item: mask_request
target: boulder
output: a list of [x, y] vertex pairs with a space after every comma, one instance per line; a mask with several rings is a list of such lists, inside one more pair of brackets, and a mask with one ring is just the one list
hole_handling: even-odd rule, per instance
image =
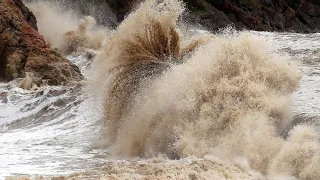
[[39, 86], [46, 82], [49, 85], [62, 85], [67, 83], [70, 81], [80, 81], [82, 77], [80, 70], [74, 65], [49, 47], [37, 30], [36, 19], [32, 13], [25, 7], [21, 0], [0, 0], [0, 80], [5, 81], [10, 81], [17, 78], [25, 78], [27, 73], [32, 82]]

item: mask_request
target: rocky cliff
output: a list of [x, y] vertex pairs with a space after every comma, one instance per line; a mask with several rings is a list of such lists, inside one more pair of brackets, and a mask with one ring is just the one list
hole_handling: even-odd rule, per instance
[[[238, 29], [248, 29], [262, 31], [285, 31], [300, 32], [304, 33], [320, 31], [320, 0], [182, 0], [186, 3], [190, 13], [186, 16], [186, 20], [191, 23], [200, 25], [208, 30], [215, 31], [230, 25]], [[101, 24], [114, 27], [121, 22], [138, 3], [145, 0], [56, 0], [60, 3], [64, 5], [63, 6], [73, 10], [80, 14], [93, 16], [99, 24]], [[45, 0], [28, 0], [31, 1], [47, 1]]]
[[320, 29], [320, 0], [185, 0], [192, 13], [194, 21], [197, 22], [210, 29], [216, 29], [231, 24], [237, 28], [240, 29], [244, 28], [253, 30], [274, 31], [286, 31], [301, 32], [305, 33], [319, 31]]
[[37, 30], [36, 19], [34, 15], [24, 5], [20, 0], [0, 0], [0, 81], [9, 81], [14, 79], [27, 77], [29, 81], [39, 86], [46, 82], [49, 85], [58, 85], [65, 84], [70, 81], [78, 81], [82, 79], [82, 76], [78, 68], [53, 50], [51, 50]]
[[[215, 31], [226, 26], [233, 26], [238, 29], [248, 29], [262, 31], [283, 31], [302, 32], [304, 33], [320, 31], [320, 0], [184, 0], [190, 12], [187, 20], [201, 25], [209, 30]], [[142, 0], [104, 0], [111, 8], [118, 18], [120, 22], [135, 4]]]

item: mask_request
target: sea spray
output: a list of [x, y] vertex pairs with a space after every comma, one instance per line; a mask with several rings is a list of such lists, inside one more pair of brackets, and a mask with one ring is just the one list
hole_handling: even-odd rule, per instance
[[56, 49], [65, 56], [73, 52], [82, 52], [88, 49], [92, 50], [96, 50], [100, 49], [104, 41], [107, 37], [111, 30], [107, 27], [99, 27], [96, 23], [95, 19], [90, 16], [82, 16], [71, 10], [68, 10], [61, 7], [62, 5], [56, 2], [40, 1], [29, 1], [31, 2], [26, 2], [26, 6], [34, 13], [37, 18], [37, 23], [39, 27], [39, 31], [44, 37], [46, 41], [51, 47]]
[[[1, 83], [2, 114], [1, 123], [11, 122], [8, 130], [1, 131], [1, 168], [0, 176], [16, 174], [37, 174], [58, 176], [78, 171], [66, 178], [75, 179], [211, 179], [263, 179], [276, 180], [319, 179], [319, 135], [313, 124], [320, 122], [318, 117], [309, 117], [319, 111], [317, 98], [319, 86], [317, 59], [317, 40], [320, 34], [304, 34], [257, 32], [234, 32], [224, 29], [223, 34], [195, 33], [200, 31], [194, 29], [190, 31], [176, 25], [175, 20], [167, 26], [163, 18], [176, 8], [175, 1], [166, 1], [172, 3], [168, 8], [157, 8], [159, 16], [155, 16], [153, 8], [146, 8], [152, 21], [144, 19], [125, 28], [117, 36], [109, 47], [116, 46], [113, 50], [123, 47], [120, 52], [120, 56], [116, 55], [105, 46], [103, 53], [92, 70], [92, 74], [97, 73], [101, 79], [85, 74], [89, 84], [97, 82], [87, 93], [97, 95], [98, 99], [91, 102], [81, 100], [89, 94], [79, 94], [79, 87], [45, 87], [46, 91], [25, 91], [18, 88], [11, 89], [10, 84]], [[282, 72], [284, 67], [296, 78], [299, 73], [296, 67], [288, 62], [283, 55], [275, 54], [274, 51], [288, 51], [294, 55], [294, 61], [304, 57], [302, 70], [306, 73], [298, 93], [294, 93], [294, 111], [300, 115], [291, 124], [290, 96], [296, 85], [296, 79], [292, 85], [293, 89], [273, 96], [268, 100], [268, 94], [263, 95], [265, 91], [258, 98], [264, 96], [263, 104], [269, 104], [267, 108], [239, 108], [244, 116], [233, 113], [230, 119], [238, 123], [230, 128], [223, 127], [233, 122], [224, 123], [222, 116], [227, 117], [228, 113], [219, 112], [237, 111], [237, 103], [234, 111], [229, 106], [216, 104], [218, 110], [212, 111], [211, 99], [220, 97], [222, 90], [229, 94], [237, 91], [223, 90], [227, 84], [231, 84], [230, 88], [239, 87], [230, 83], [221, 84], [219, 94], [213, 94], [209, 87], [210, 83], [224, 80], [208, 80], [216, 70], [210, 65], [219, 63], [214, 59], [208, 60], [212, 55], [210, 48], [233, 54], [230, 48], [225, 48], [218, 44], [222, 41], [227, 47], [238, 41], [242, 49], [246, 47], [244, 39], [248, 39], [248, 43], [257, 47], [249, 48], [261, 57], [267, 51], [267, 62], [274, 58], [273, 62], [265, 65], [265, 70], [270, 69], [270, 73]], [[126, 110], [117, 105], [121, 97], [110, 102], [123, 113], [123, 118], [114, 120], [124, 122], [119, 125], [113, 141], [108, 138], [106, 129], [114, 128], [107, 123], [103, 132], [106, 136], [103, 141], [110, 145], [111, 149], [103, 150], [91, 149], [90, 145], [93, 139], [97, 139], [103, 108], [113, 107], [106, 103], [100, 112], [100, 102], [110, 97], [110, 90], [120, 81], [125, 82], [130, 78], [137, 83], [134, 87], [130, 83], [122, 89], [116, 88], [113, 93], [132, 91], [122, 97], [129, 97]], [[143, 65], [131, 64], [132, 70], [126, 73], [127, 51], [134, 46], [137, 53], [150, 54], [154, 62], [148, 63], [147, 57], [138, 56]], [[153, 34], [168, 40], [159, 42], [156, 46], [145, 44], [141, 46], [141, 42], [155, 42], [158, 38], [147, 40], [132, 35], [137, 31], [142, 35]], [[83, 56], [68, 58], [83, 69], [91, 63], [84, 54]], [[177, 46], [174, 56], [166, 52], [164, 58], [159, 58], [160, 47], [165, 47], [165, 51]], [[265, 39], [256, 36], [267, 36], [275, 39], [278, 49], [272, 49]], [[167, 130], [156, 123], [165, 124], [170, 117], [175, 127]], [[243, 97], [240, 92], [223, 100], [232, 106], [235, 97]], [[130, 121], [135, 114], [146, 113], [147, 119]], [[70, 30], [77, 32], [81, 23], [79, 18]], [[131, 134], [139, 137], [137, 145], [132, 146]], [[209, 127], [212, 135], [206, 135], [201, 131]], [[160, 138], [159, 149], [155, 148], [153, 141]], [[179, 42], [179, 46], [166, 45], [168, 41]], [[150, 122], [143, 131], [139, 127], [144, 122]], [[203, 79], [200, 88], [195, 88], [199, 83], [196, 79]], [[126, 128], [136, 132], [123, 133]], [[122, 36], [124, 40], [117, 44], [117, 39]], [[173, 32], [179, 36], [167, 38]], [[266, 110], [266, 116], [261, 109], [276, 109], [271, 111]], [[215, 113], [223, 114], [218, 118], [214, 119]], [[183, 115], [186, 121], [178, 125]], [[272, 63], [282, 61], [284, 66]], [[154, 92], [162, 89], [162, 83], [165, 90], [158, 93]], [[154, 96], [155, 103], [147, 99]], [[127, 37], [130, 43], [123, 45]], [[199, 95], [205, 97], [199, 103]], [[106, 155], [105, 152], [112, 152], [113, 156]], [[214, 123], [207, 123], [210, 118], [214, 120]], [[271, 64], [278, 66], [280, 70], [274, 68]], [[36, 10], [46, 11], [45, 7]], [[153, 49], [156, 54], [147, 52]], [[178, 90], [186, 87], [190, 90]], [[136, 151], [130, 147], [139, 147]], [[248, 54], [243, 50], [238, 53]], [[200, 52], [208, 52], [202, 56]], [[145, 111], [138, 107], [146, 107]], [[270, 113], [275, 120], [269, 118]], [[188, 67], [192, 73], [187, 73]], [[251, 85], [250, 88], [260, 88]], [[160, 117], [154, 118], [154, 113]], [[291, 85], [284, 85], [285, 89]], [[207, 89], [205, 94], [202, 88]], [[225, 80], [230, 81], [226, 75]], [[159, 6], [155, 3], [152, 7]], [[178, 6], [183, 8], [183, 3]], [[156, 22], [154, 27], [151, 22]], [[190, 86], [184, 81], [189, 81]], [[217, 59], [222, 58], [218, 54]], [[173, 78], [170, 84], [169, 78]], [[177, 95], [175, 91], [182, 93]], [[79, 102], [82, 108], [78, 108]], [[225, 70], [231, 73], [230, 69]]]
[[60, 49], [65, 54], [69, 54], [73, 52], [82, 52], [88, 50], [86, 49], [94, 50], [98, 50], [102, 47], [103, 41], [107, 38], [108, 32], [109, 31], [107, 28], [101, 29], [96, 29], [94, 30], [92, 29], [96, 24], [95, 20], [92, 17], [88, 16], [81, 20], [81, 21], [77, 29], [70, 31], [67, 32], [63, 34], [64, 42]]
[[[279, 177], [295, 177], [303, 179], [316, 179], [320, 178], [316, 167], [319, 167], [319, 144], [318, 135], [311, 126], [304, 127], [298, 126], [292, 130], [287, 140], [280, 136], [281, 131], [291, 122], [291, 95], [298, 87], [301, 75], [297, 67], [287, 59], [276, 52], [267, 41], [248, 32], [236, 32], [218, 35], [208, 35], [206, 40], [194, 38], [197, 43], [183, 46], [190, 38], [180, 32], [177, 21], [184, 9], [183, 5], [180, 1], [166, 0], [160, 2], [151, 0], [141, 4], [119, 27], [106, 44], [103, 51], [97, 58], [93, 69], [98, 75], [95, 88], [101, 90], [105, 89], [101, 86], [109, 77], [110, 80], [105, 91], [104, 136], [114, 155], [118, 157], [152, 157], [163, 154], [172, 159], [176, 159], [191, 156], [203, 157], [209, 155], [237, 164], [239, 157], [244, 157], [247, 171], [258, 172], [271, 179]], [[188, 48], [188, 57], [184, 54]]]
[[33, 1], [29, 1], [31, 2], [26, 2], [26, 6], [34, 13], [37, 18], [37, 24], [40, 32], [44, 37], [47, 43], [48, 43], [54, 48], [60, 48], [64, 42], [63, 38], [63, 34], [69, 31], [73, 30], [77, 28], [80, 22], [79, 18], [74, 15], [76, 14], [66, 12], [60, 8], [57, 4], [47, 2]]

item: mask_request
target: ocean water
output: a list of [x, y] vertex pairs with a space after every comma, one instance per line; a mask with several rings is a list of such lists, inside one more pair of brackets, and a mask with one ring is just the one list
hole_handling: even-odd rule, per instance
[[[50, 87], [45, 86], [35, 90], [25, 90], [17, 87], [12, 83], [0, 83], [0, 179], [10, 176], [58, 176], [75, 177], [81, 179], [139, 179], [144, 178], [159, 179], [316, 179], [320, 177], [319, 131], [320, 101], [320, 33], [309, 34], [262, 32], [237, 32], [226, 30], [219, 34], [212, 34], [206, 31], [178, 29], [176, 21], [185, 8], [177, 1], [167, 0], [164, 4], [150, 3], [143, 4], [134, 12], [113, 32], [100, 49], [87, 49], [72, 53], [66, 57], [80, 68], [87, 80], [77, 85]], [[165, 70], [155, 78], [139, 84], [139, 89], [125, 115], [118, 117], [117, 108], [124, 109], [115, 100], [105, 101], [117, 80], [122, 79], [123, 75], [108, 73], [111, 68], [128, 67], [131, 62], [135, 63], [141, 57], [151, 57], [153, 62], [168, 63]], [[181, 48], [189, 49], [186, 43], [195, 42], [199, 45], [186, 54], [173, 55], [175, 48], [170, 44], [175, 44], [174, 31], [180, 38]], [[155, 55], [159, 49], [170, 56], [169, 60], [163, 60]], [[303, 125], [292, 129], [291, 120], [296, 125], [303, 121]], [[156, 31], [154, 26], [162, 29], [164, 33]], [[165, 41], [156, 41], [165, 35]], [[95, 55], [94, 62], [88, 52]], [[152, 42], [144, 47], [143, 42]], [[129, 42], [130, 46], [122, 46]], [[159, 25], [153, 25], [154, 20]]]

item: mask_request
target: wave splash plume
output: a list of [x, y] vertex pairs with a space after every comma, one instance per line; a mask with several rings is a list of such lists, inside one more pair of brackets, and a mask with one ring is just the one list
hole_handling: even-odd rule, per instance
[[154, 157], [160, 155], [165, 155], [171, 159], [176, 159], [193, 156], [200, 157], [210, 156], [237, 164], [242, 168], [260, 178], [267, 177], [273, 178], [280, 177], [307, 179], [319, 179], [320, 155], [319, 135], [312, 125], [299, 125], [293, 128], [286, 139], [279, 135], [292, 120], [291, 105], [291, 96], [299, 85], [301, 74], [297, 67], [286, 58], [276, 52], [266, 40], [246, 32], [229, 32], [218, 35], [208, 34], [195, 35], [191, 36], [177, 25], [180, 17], [184, 10], [184, 4], [175, 0], [165, 0], [161, 1], [151, 0], [143, 3], [132, 13], [126, 18], [106, 43], [101, 53], [97, 58], [92, 70], [98, 74], [93, 85], [94, 89], [102, 90], [108, 80], [105, 92], [104, 113], [104, 124], [103, 135], [114, 156], [121, 157]]
[[63, 8], [63, 5], [57, 2], [39, 1], [31, 1], [25, 3], [31, 11], [36, 15], [38, 23], [39, 28], [39, 32], [44, 36], [45, 40], [49, 43], [51, 47], [56, 49], [64, 55], [68, 55], [74, 52], [83, 52], [89, 49], [92, 50], [98, 50], [102, 47], [103, 41], [108, 37], [106, 36], [110, 33], [110, 29], [106, 27], [99, 27], [96, 23], [95, 19], [90, 16], [83, 16], [79, 15], [74, 11]]

